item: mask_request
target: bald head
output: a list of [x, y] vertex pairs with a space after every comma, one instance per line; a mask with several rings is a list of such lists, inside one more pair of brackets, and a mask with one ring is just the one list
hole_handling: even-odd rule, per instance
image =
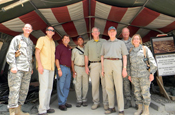
[[128, 40], [129, 39], [129, 35], [130, 33], [129, 29], [125, 27], [125, 28], [122, 29], [122, 36], [124, 40]]

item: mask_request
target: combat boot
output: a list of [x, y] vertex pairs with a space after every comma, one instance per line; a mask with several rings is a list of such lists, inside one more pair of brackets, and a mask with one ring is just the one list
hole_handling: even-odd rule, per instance
[[140, 115], [143, 111], [143, 105], [142, 104], [138, 104], [138, 110], [133, 114], [136, 115]]
[[144, 105], [144, 110], [142, 114], [140, 115], [149, 115], [149, 105]]
[[127, 100], [127, 101], [124, 106], [124, 109], [129, 109], [127, 108], [131, 107], [131, 100]]
[[29, 115], [31, 114], [22, 112], [21, 107], [21, 105], [20, 105], [16, 108], [16, 110], [17, 108], [16, 113], [15, 115]]
[[9, 108], [9, 114], [11, 115], [15, 115], [16, 109], [17, 108]]

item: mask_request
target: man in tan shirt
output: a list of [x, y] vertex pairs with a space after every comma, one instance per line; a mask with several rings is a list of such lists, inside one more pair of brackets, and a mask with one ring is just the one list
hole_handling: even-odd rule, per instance
[[80, 107], [82, 103], [83, 106], [87, 106], [87, 101], [88, 85], [89, 81], [88, 76], [85, 71], [84, 54], [84, 39], [80, 36], [77, 38], [78, 46], [73, 49], [72, 52], [71, 62], [72, 64], [73, 78], [74, 78], [76, 82], [75, 85], [75, 89], [76, 93], [77, 101], [76, 107]]
[[[102, 78], [101, 71], [101, 58], [100, 53], [102, 45], [107, 40], [99, 38], [100, 32], [98, 28], [97, 27], [93, 27], [92, 29], [92, 33], [93, 39], [87, 42], [87, 44], [85, 46], [85, 69], [87, 74], [91, 73], [90, 74], [92, 86], [92, 96], [94, 104], [92, 105], [91, 109], [93, 110], [98, 108], [100, 103], [99, 94], [99, 89], [100, 79], [101, 81], [102, 88], [103, 94], [103, 103], [105, 111], [107, 108], [108, 110], [108, 99], [106, 91], [105, 80], [103, 76]], [[90, 66], [88, 67], [88, 59], [90, 62]], [[89, 72], [89, 68], [90, 70]]]
[[39, 38], [36, 45], [36, 49], [35, 53], [37, 62], [36, 65], [37, 70], [38, 68], [39, 80], [40, 87], [39, 96], [39, 107], [38, 112], [39, 110], [39, 115], [47, 115], [47, 113], [53, 113], [55, 112], [54, 109], [50, 109], [50, 105], [49, 107], [53, 83], [55, 63], [55, 43], [52, 38], [52, 37], [55, 33], [54, 28], [50, 26], [46, 28], [46, 36], [43, 36]]
[[[115, 27], [111, 26], [108, 30], [108, 34], [110, 38], [110, 39], [102, 45], [101, 54], [102, 73], [102, 74], [105, 78], [106, 84], [106, 90], [108, 95], [109, 107], [109, 108], [106, 112], [105, 110], [105, 114], [109, 114], [115, 112], [115, 106], [114, 95], [115, 97], [114, 91], [114, 87], [115, 87], [117, 99], [119, 115], [124, 115], [124, 107], [123, 88], [123, 81], [122, 74], [124, 78], [125, 77], [127, 76], [126, 66], [127, 62], [127, 57], [125, 56], [129, 54], [128, 53], [126, 46], [124, 42], [116, 38], [116, 36], [117, 32]], [[123, 59], [123, 70], [122, 67], [122, 57]]]

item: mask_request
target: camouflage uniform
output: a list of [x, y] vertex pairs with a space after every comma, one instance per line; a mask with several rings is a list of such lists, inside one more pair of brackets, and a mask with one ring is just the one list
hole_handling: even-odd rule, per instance
[[[131, 94], [131, 86], [130, 82], [128, 78], [128, 76], [124, 78], [123, 79], [123, 83], [124, 95], [125, 99], [131, 101], [131, 96], [133, 95], [133, 92], [132, 94], [132, 95]], [[134, 47], [131, 42], [131, 38], [129, 36], [129, 39], [127, 41], [123, 39], [122, 40], [125, 44], [127, 48], [127, 49], [129, 53], [130, 49]], [[131, 64], [127, 63], [127, 73], [131, 72], [130, 71], [130, 65]], [[127, 55], [127, 62], [129, 62], [129, 55]], [[133, 87], [132, 86], [132, 91], [133, 91]]]
[[[10, 92], [9, 93], [9, 97], [8, 108], [14, 108], [19, 106], [17, 105], [23, 105], [26, 98], [28, 92], [31, 75], [32, 67], [33, 69], [32, 62], [32, 53], [34, 48], [33, 46], [33, 42], [28, 38], [26, 38], [23, 34], [21, 35], [15, 36], [12, 40], [8, 50], [6, 58], [7, 58], [7, 62], [9, 65], [10, 66], [9, 69], [16, 68], [18, 69], [17, 73], [15, 73], [9, 72], [8, 77], [8, 83]], [[15, 52], [18, 50], [19, 44], [21, 45], [20, 50], [21, 54], [19, 57], [15, 57]]]
[[150, 67], [150, 73], [147, 69], [147, 66], [145, 62], [143, 61], [144, 55], [143, 49], [141, 44], [139, 47], [135, 48], [134, 47], [130, 53], [130, 59], [131, 69], [131, 73], [129, 73], [129, 76], [131, 76], [131, 80], [133, 85], [134, 85], [134, 92], [136, 99], [136, 103], [139, 104], [149, 105], [151, 101], [150, 94], [150, 90], [149, 92], [150, 86], [150, 82], [149, 78], [151, 72], [154, 76], [154, 72], [155, 73], [157, 69], [157, 65], [153, 56], [151, 52], [148, 47], [144, 46], [146, 50], [146, 54], [149, 61]]

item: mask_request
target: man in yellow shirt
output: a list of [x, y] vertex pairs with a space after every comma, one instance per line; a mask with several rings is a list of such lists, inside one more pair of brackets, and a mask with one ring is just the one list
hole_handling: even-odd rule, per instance
[[52, 37], [55, 33], [54, 28], [50, 26], [46, 28], [46, 36], [43, 36], [39, 38], [36, 45], [36, 49], [35, 53], [37, 62], [36, 65], [37, 70], [38, 68], [39, 80], [40, 87], [39, 96], [39, 109], [38, 107], [39, 114], [37, 115], [47, 115], [47, 113], [54, 113], [55, 111], [54, 109], [50, 109], [49, 105], [50, 103], [50, 99], [52, 90], [54, 74], [55, 52], [55, 44], [52, 38]]

